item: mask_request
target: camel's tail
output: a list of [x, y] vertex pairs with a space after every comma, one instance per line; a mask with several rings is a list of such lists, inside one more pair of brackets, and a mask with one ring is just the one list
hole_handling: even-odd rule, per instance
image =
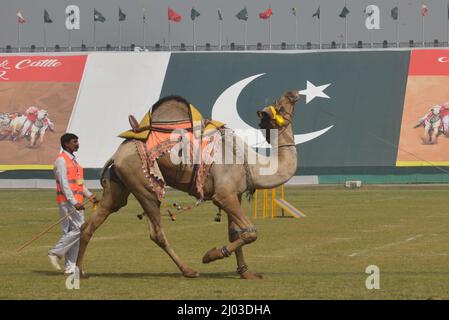
[[112, 157], [108, 159], [108, 160], [103, 167], [100, 177], [100, 182], [103, 188], [104, 188], [103, 181], [104, 176], [106, 172], [111, 166], [114, 162], [114, 159]]

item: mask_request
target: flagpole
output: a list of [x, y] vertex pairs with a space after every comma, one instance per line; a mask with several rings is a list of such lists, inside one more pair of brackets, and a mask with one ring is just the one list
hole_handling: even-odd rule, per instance
[[298, 46], [298, 18], [297, 14], [299, 13], [296, 13], [295, 18], [295, 47], [297, 50]]
[[347, 49], [347, 17], [345, 17], [345, 49]]
[[193, 20], [193, 51], [196, 51], [195, 34], [195, 20]]
[[321, 23], [321, 19], [320, 17], [318, 18], [319, 22], [319, 48], [322, 49], [322, 36]]
[[18, 52], [22, 51], [21, 50], [20, 45], [20, 25], [19, 21], [17, 22], [18, 28], [17, 38], [17, 42]]
[[269, 47], [270, 51], [272, 49], [272, 45], [271, 32], [271, 15], [269, 18]]
[[399, 23], [399, 16], [397, 20], [396, 18], [396, 40], [397, 48], [399, 48], [399, 27], [398, 29]]
[[71, 29], [69, 29], [68, 32], [68, 48], [70, 52], [71, 50]]
[[168, 22], [168, 35], [169, 47], [169, 51], [171, 51], [171, 44], [170, 29], [170, 19]]
[[122, 21], [119, 21], [119, 51], [121, 51], [122, 37]]
[[244, 28], [244, 37], [245, 35], [244, 43], [244, 47], [246, 51], [247, 49], [247, 22], [245, 19]]
[[219, 20], [219, 49], [221, 52], [222, 48], [222, 20]]
[[93, 30], [94, 36], [94, 51], [96, 51], [96, 22], [94, 19], [94, 26]]
[[142, 20], [143, 36], [143, 50], [147, 49], [146, 48], [146, 35], [145, 30], [146, 32], [145, 23], [146, 23], [145, 8], [142, 8]]
[[43, 26], [44, 36], [44, 52], [46, 52], [47, 48], [46, 33], [46, 25], [45, 21]]
[[422, 21], [422, 47], [426, 46], [425, 45], [424, 38], [424, 16], [421, 11]]

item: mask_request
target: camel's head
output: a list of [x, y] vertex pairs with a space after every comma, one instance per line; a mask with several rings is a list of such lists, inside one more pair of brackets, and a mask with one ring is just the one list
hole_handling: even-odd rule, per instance
[[281, 96], [281, 98], [271, 105], [265, 107], [260, 111], [256, 112], [260, 119], [259, 127], [266, 130], [273, 129], [279, 129], [287, 126], [291, 123], [293, 115], [294, 107], [296, 103], [299, 99], [299, 91], [288, 91]]

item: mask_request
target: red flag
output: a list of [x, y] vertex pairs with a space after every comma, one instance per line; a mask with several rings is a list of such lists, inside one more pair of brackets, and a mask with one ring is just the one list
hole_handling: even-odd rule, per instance
[[426, 16], [428, 12], [428, 8], [426, 4], [422, 4], [422, 16]]
[[168, 8], [168, 20], [170, 20], [176, 22], [180, 22], [182, 20], [182, 16], [169, 7]]
[[270, 8], [265, 11], [261, 13], [259, 13], [259, 17], [262, 19], [268, 19], [272, 16], [273, 12], [271, 8]]
[[22, 24], [26, 22], [26, 21], [21, 12], [19, 11], [17, 12], [18, 22]]

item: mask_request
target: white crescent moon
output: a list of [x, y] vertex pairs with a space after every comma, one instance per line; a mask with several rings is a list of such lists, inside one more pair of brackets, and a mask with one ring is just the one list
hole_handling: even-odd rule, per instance
[[449, 59], [448, 58], [443, 56], [443, 57], [438, 58], [438, 61], [441, 63], [445, 63], [449, 62]]
[[[228, 88], [218, 97], [212, 109], [212, 119], [216, 119], [224, 123], [237, 134], [246, 140], [250, 146], [258, 146], [259, 148], [270, 147], [266, 140], [261, 131], [249, 125], [242, 119], [240, 117], [237, 110], [237, 101], [242, 90], [251, 82], [266, 73], [256, 74], [239, 81]], [[298, 134], [294, 135], [295, 140], [295, 144], [300, 144], [315, 139], [330, 130], [333, 126], [333, 125], [321, 130], [303, 134]]]

